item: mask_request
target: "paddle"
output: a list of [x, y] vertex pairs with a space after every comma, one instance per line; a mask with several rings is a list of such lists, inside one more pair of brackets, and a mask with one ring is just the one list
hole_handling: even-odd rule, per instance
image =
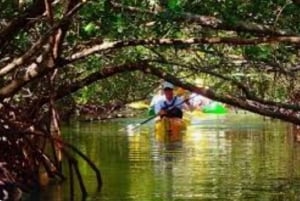
[[[130, 124], [127, 127], [127, 131], [132, 131], [136, 129], [142, 125], [150, 121], [160, 115], [158, 114], [156, 114], [143, 121], [134, 125]], [[172, 106], [166, 110], [168, 111], [180, 105], [181, 105], [187, 101], [193, 99], [195, 96], [191, 97], [185, 99], [181, 102], [173, 106]]]

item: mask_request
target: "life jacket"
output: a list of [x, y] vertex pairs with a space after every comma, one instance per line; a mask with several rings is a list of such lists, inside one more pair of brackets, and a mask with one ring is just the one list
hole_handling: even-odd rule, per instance
[[168, 104], [165, 100], [164, 102], [164, 106], [161, 108], [164, 110], [166, 110], [167, 114], [166, 113], [166, 117], [173, 118], [181, 118], [183, 117], [183, 113], [181, 109], [177, 107], [173, 107], [176, 102], [177, 98], [176, 96], [175, 96], [171, 103], [172, 104]]

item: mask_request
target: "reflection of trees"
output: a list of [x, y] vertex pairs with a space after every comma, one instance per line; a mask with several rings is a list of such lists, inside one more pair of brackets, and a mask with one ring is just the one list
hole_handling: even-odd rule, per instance
[[[106, 123], [77, 123], [78, 128], [73, 127], [64, 130], [66, 135], [65, 137], [72, 143], [80, 148], [86, 155], [90, 157], [92, 161], [100, 167], [104, 176], [105, 185], [103, 190], [116, 200], [129, 191], [129, 187], [130, 179], [128, 157], [129, 153], [128, 146], [129, 143], [126, 135], [122, 134], [118, 135], [118, 124], [108, 122]], [[94, 192], [96, 188], [96, 184], [94, 181], [94, 176], [87, 166], [83, 163], [80, 163], [80, 168], [87, 183], [88, 183], [88, 192]]]
[[[176, 168], [181, 165], [184, 169], [186, 178], [185, 184], [181, 183], [182, 186], [177, 193], [181, 194], [190, 193], [200, 197], [209, 199], [213, 198], [239, 200], [241, 199], [252, 198], [256, 200], [272, 200], [277, 190], [281, 192], [285, 199], [290, 193], [295, 192], [297, 184], [295, 180], [298, 172], [296, 167], [297, 160], [291, 159], [295, 152], [292, 146], [289, 145], [291, 140], [286, 128], [286, 124], [266, 121], [263, 125], [247, 121], [242, 123], [247, 123], [248, 127], [242, 127], [234, 128], [226, 127], [226, 130], [220, 129], [212, 125], [213, 129], [207, 129], [208, 125], [203, 129], [190, 130], [184, 140], [184, 148], [188, 149], [184, 160], [180, 165], [176, 164]], [[191, 192], [183, 187], [193, 185], [196, 188]]]
[[173, 171], [174, 155], [173, 157], [172, 152], [167, 152], [165, 155], [165, 166], [163, 172], [164, 172], [165, 180], [166, 180], [165, 184], [167, 188], [166, 189], [165, 196], [166, 200], [173, 200], [174, 189], [172, 188], [174, 188], [173, 184], [174, 186], [173, 178], [177, 176], [175, 175], [174, 175]]
[[182, 142], [157, 142], [161, 144], [160, 145], [159, 149], [160, 155], [159, 154], [160, 159], [159, 163], [154, 167], [156, 169], [156, 173], [154, 176], [159, 179], [156, 186], [156, 191], [159, 191], [161, 195], [162, 200], [174, 200], [174, 194], [176, 194], [177, 193], [176, 188], [178, 186], [174, 186], [178, 183], [180, 185], [182, 184], [175, 181], [179, 180], [178, 179], [178, 176], [175, 171], [174, 168], [183, 170], [184, 167], [180, 167], [180, 161], [182, 157], [181, 153], [182, 151]]
[[[179, 146], [175, 144], [160, 143], [156, 141], [154, 136], [149, 133], [142, 132], [134, 136], [125, 136], [114, 131], [114, 125], [102, 125], [100, 129], [98, 124], [90, 124], [81, 127], [77, 134], [71, 131], [67, 137], [84, 151], [101, 169], [104, 176], [105, 185], [103, 191], [113, 199], [118, 200], [126, 195], [128, 199], [137, 200], [178, 200], [190, 197], [196, 200], [214, 199], [225, 200], [282, 200], [286, 199], [297, 200], [299, 182], [297, 177], [300, 173], [298, 169], [300, 161], [298, 153], [300, 146], [293, 142], [292, 135], [288, 135], [286, 124], [275, 122], [268, 122], [256, 124], [247, 120], [248, 127], [243, 127], [222, 129], [212, 125], [210, 130], [208, 125], [204, 128], [189, 129]], [[85, 178], [92, 178], [91, 173], [83, 171]], [[105, 131], [115, 132], [110, 134]], [[91, 180], [87, 179], [90, 185]]]
[[[293, 147], [289, 145], [290, 137], [284, 124], [273, 123], [271, 124], [267, 124], [259, 130], [234, 130], [226, 131], [226, 139], [230, 141], [231, 147], [230, 166], [234, 166], [237, 171], [229, 173], [236, 176], [236, 181], [246, 180], [242, 178], [248, 178], [246, 183], [242, 183], [241, 189], [245, 189], [241, 196], [253, 195], [257, 195], [256, 191], [262, 191], [261, 196], [265, 199], [271, 196], [273, 192], [281, 192], [286, 196], [291, 192], [292, 188], [285, 188], [291, 184], [290, 181], [294, 180], [296, 175], [292, 173], [296, 170], [293, 158], [294, 152]], [[239, 153], [243, 153], [242, 157]]]

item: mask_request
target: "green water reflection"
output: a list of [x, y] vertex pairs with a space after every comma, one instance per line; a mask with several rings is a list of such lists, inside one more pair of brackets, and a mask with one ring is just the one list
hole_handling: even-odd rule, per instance
[[[90, 157], [101, 170], [104, 184], [101, 192], [96, 192], [96, 179], [94, 174], [84, 162], [80, 161], [80, 167], [88, 187], [89, 196], [86, 200], [117, 201], [161, 201], [222, 200], [300, 200], [300, 144], [294, 142], [288, 124], [275, 121], [263, 121], [261, 117], [250, 115], [236, 115], [230, 114], [222, 117], [194, 118], [181, 142], [174, 144], [159, 143], [154, 137], [151, 123], [142, 127], [137, 133], [129, 134], [122, 130], [129, 123], [133, 123], [131, 119], [100, 123], [76, 123], [63, 129], [65, 139], [74, 144], [82, 151]], [[50, 186], [38, 193], [33, 193], [29, 199], [34, 200], [69, 200], [68, 182], [64, 183]], [[76, 194], [79, 200], [80, 196], [79, 189]]]

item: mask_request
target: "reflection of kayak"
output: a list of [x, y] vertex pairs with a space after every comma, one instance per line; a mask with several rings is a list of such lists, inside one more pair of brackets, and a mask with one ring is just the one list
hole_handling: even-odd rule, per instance
[[172, 141], [170, 142], [179, 141], [183, 138], [182, 137], [183, 131], [186, 130], [187, 124], [186, 120], [178, 118], [164, 118], [157, 120], [155, 123], [155, 132], [156, 138], [160, 141]]
[[222, 114], [227, 113], [227, 109], [221, 104], [217, 102], [213, 102], [205, 106], [203, 106], [202, 111], [204, 113], [218, 114]]
[[142, 101], [137, 101], [139, 102], [135, 102], [128, 104], [129, 107], [135, 109], [145, 109], [149, 108], [149, 105]]

